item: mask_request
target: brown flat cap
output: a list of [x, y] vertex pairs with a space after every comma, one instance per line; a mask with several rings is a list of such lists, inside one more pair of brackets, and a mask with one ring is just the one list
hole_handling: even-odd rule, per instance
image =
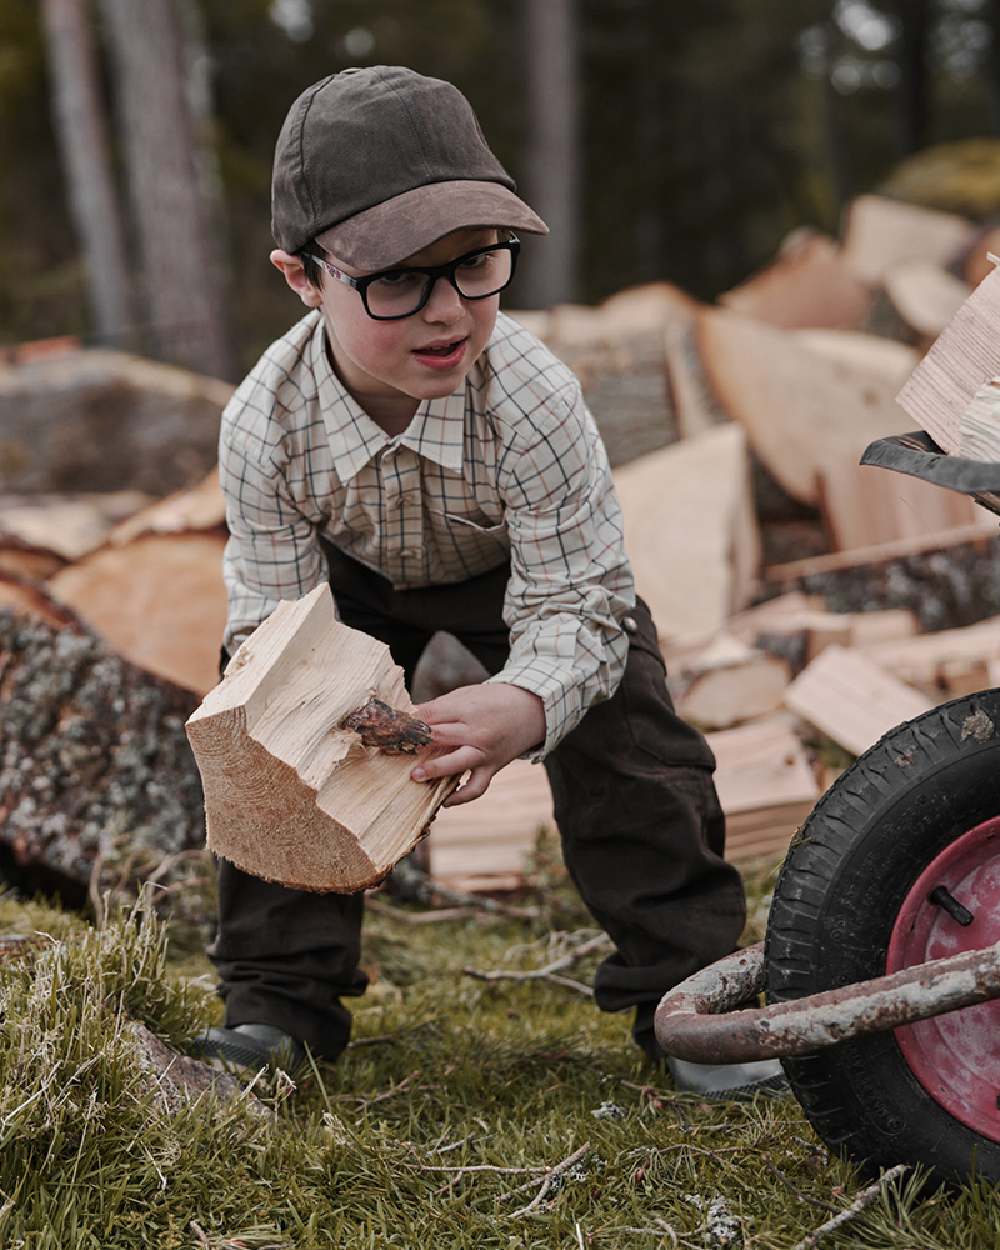
[[499, 226], [544, 235], [547, 225], [514, 193], [515, 183], [489, 148], [469, 101], [454, 85], [396, 65], [346, 69], [311, 86], [292, 104], [277, 141], [272, 178], [272, 232], [279, 247], [293, 253], [313, 239], [351, 267], [372, 272], [395, 264], [453, 230], [474, 226]]

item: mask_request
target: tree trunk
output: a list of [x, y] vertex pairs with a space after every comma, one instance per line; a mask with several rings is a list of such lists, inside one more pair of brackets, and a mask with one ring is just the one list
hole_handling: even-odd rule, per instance
[[115, 61], [119, 117], [143, 263], [148, 313], [154, 350], [162, 358], [217, 377], [232, 377], [232, 365], [214, 240], [196, 152], [196, 138], [186, 87], [187, 60], [182, 23], [174, 0], [102, 0]]
[[898, 60], [900, 72], [900, 141], [902, 155], [909, 155], [923, 147], [928, 140], [929, 117], [929, 48], [930, 0], [898, 0], [897, 19], [899, 23]]
[[529, 253], [530, 263], [521, 286], [523, 302], [530, 307], [546, 307], [576, 298], [579, 221], [579, 108], [578, 36], [576, 0], [524, 0], [529, 132], [525, 172], [526, 199], [548, 224], [552, 234]]
[[51, 69], [53, 115], [67, 181], [72, 215], [83, 249], [96, 335], [101, 342], [118, 347], [128, 347], [132, 319], [127, 278], [125, 237], [118, 198], [112, 174], [103, 104], [100, 96], [93, 40], [88, 18], [87, 0], [43, 0], [43, 12]]

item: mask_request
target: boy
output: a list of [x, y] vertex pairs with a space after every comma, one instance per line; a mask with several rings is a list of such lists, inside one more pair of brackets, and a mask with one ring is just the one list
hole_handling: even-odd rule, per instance
[[[635, 1007], [634, 1039], [655, 1058], [654, 1010], [665, 989], [735, 946], [745, 918], [741, 881], [722, 856], [725, 829], [711, 778], [714, 761], [705, 741], [673, 712], [650, 612], [635, 595], [606, 455], [574, 376], [542, 344], [499, 312], [499, 293], [512, 279], [519, 249], [515, 231], [548, 232], [490, 151], [469, 104], [455, 87], [401, 67], [345, 70], [310, 87], [292, 106], [277, 142], [272, 187], [273, 264], [311, 312], [265, 352], [222, 416], [220, 468], [231, 535], [224, 559], [230, 607], [222, 663], [283, 598], [297, 598], [328, 578], [341, 620], [386, 642], [409, 680], [425, 644], [438, 628], [454, 633], [492, 674], [482, 685], [461, 687], [416, 709], [444, 750], [411, 774], [416, 781], [469, 772], [450, 804], [481, 796], [497, 770], [521, 755], [545, 762], [569, 873], [617, 949], [597, 972], [596, 1001], [605, 1011]], [[358, 964], [363, 897], [301, 893], [255, 879], [221, 861], [219, 929], [213, 949], [227, 1021], [200, 1040], [199, 1053], [250, 1064], [300, 1061], [306, 1044], [321, 1058], [333, 1059], [348, 1043], [351, 1018], [339, 999], [365, 991]], [[671, 1063], [676, 1085], [711, 1091], [774, 1075], [776, 1064], [709, 1068]]]

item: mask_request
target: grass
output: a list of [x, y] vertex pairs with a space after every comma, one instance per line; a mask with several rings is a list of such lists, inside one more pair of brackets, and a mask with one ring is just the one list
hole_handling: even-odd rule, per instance
[[[255, 1085], [261, 1102], [200, 1099], [172, 1113], [136, 1058], [127, 1021], [135, 1018], [178, 1046], [219, 1013], [206, 962], [186, 925], [175, 934], [155, 918], [120, 913], [101, 929], [40, 903], [0, 895], [0, 932], [47, 933], [37, 956], [0, 965], [0, 1244], [8, 1250], [174, 1250], [269, 1250], [317, 1247], [498, 1250], [511, 1248], [789, 1247], [846, 1205], [864, 1182], [826, 1153], [792, 1099], [721, 1105], [677, 1096], [631, 1045], [625, 1016], [603, 1016], [581, 995], [548, 983], [482, 983], [461, 975], [463, 966], [529, 968], [544, 964], [560, 941], [551, 933], [582, 930], [591, 923], [563, 883], [544, 890], [542, 919], [526, 922], [475, 916], [420, 926], [382, 909], [367, 921], [365, 957], [374, 985], [355, 1008], [355, 1041], [338, 1064], [311, 1069], [294, 1093], [280, 1077]], [[1000, 1209], [991, 1190], [980, 1186], [930, 1197], [903, 1183], [821, 1245], [971, 1250], [1000, 1245]], [[539, 1193], [543, 1171], [590, 1144], [577, 1164], [558, 1177], [535, 1210], [517, 1215]], [[751, 882], [751, 937], [760, 935], [768, 878]], [[572, 971], [587, 980], [594, 959]]]

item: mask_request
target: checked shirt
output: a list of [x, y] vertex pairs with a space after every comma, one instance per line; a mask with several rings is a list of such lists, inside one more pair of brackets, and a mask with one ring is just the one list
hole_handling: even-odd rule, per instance
[[223, 563], [229, 603], [225, 643], [230, 652], [285, 599], [297, 599], [329, 578], [318, 534], [401, 590], [463, 581], [511, 562], [503, 615], [511, 635], [507, 666], [491, 680], [515, 684], [544, 700], [547, 740], [531, 758], [541, 759], [578, 723], [590, 704], [613, 695], [622, 675], [628, 647], [620, 622], [635, 602], [633, 577], [624, 552], [622, 519], [604, 448], [575, 376], [539, 340], [501, 313], [493, 335], [461, 386], [447, 397], [422, 402], [405, 432], [392, 438], [365, 413], [339, 381], [328, 359], [322, 315], [314, 310], [269, 347], [224, 410], [220, 440], [220, 473], [230, 535]]

